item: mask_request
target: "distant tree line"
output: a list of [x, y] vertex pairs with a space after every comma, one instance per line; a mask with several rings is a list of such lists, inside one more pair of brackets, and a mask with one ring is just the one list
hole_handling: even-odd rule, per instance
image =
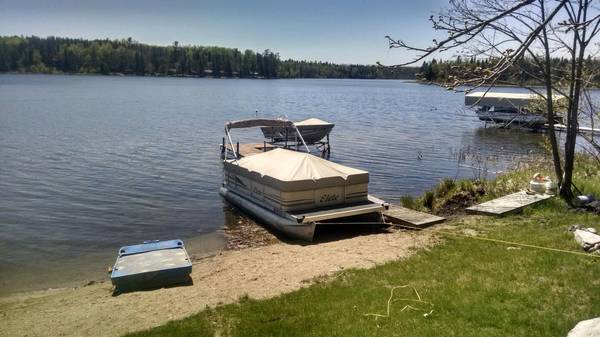
[[264, 78], [332, 78], [383, 79], [413, 79], [418, 68], [414, 67], [398, 68], [393, 69], [370, 65], [342, 65], [324, 62], [315, 62], [288, 60], [282, 61], [277, 53], [267, 50], [261, 53], [250, 50], [241, 51], [233, 48], [194, 46], [181, 46], [176, 40], [171, 46], [157, 46], [140, 43], [130, 38], [118, 40], [89, 40], [54, 37], [41, 38], [34, 36], [29, 37], [15, 36], [0, 36], [0, 72], [64, 73], [145, 75], [166, 76]]
[[278, 69], [278, 77], [283, 78], [343, 78], [366, 79], [414, 79], [419, 68], [415, 67], [403, 67], [391, 68], [373, 65], [343, 65], [324, 62], [318, 62], [298, 61], [289, 59], [284, 61], [280, 62]]
[[[497, 59], [491, 58], [470, 58], [464, 59], [458, 56], [455, 60], [438, 60], [424, 61], [416, 75], [418, 80], [452, 85], [453, 82], [465, 80], [469, 77], [476, 77], [481, 75], [490, 70], [496, 63]], [[535, 65], [534, 60], [526, 57], [517, 61], [515, 65], [498, 76], [497, 84], [530, 85], [542, 85], [541, 80], [542, 76], [539, 72], [539, 68]], [[586, 81], [596, 87], [600, 86], [600, 60], [589, 56], [585, 59], [585, 65]], [[564, 77], [570, 70], [570, 60], [563, 58], [557, 57], [551, 59], [551, 68], [553, 73], [553, 77], [558, 78]]]

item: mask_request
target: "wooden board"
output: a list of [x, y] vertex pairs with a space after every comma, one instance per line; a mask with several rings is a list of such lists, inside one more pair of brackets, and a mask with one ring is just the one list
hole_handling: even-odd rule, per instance
[[387, 220], [393, 223], [398, 224], [402, 224], [417, 227], [426, 227], [435, 224], [440, 223], [446, 220], [445, 218], [426, 213], [416, 211], [411, 209], [405, 208], [400, 206], [390, 205], [389, 209], [383, 213]]
[[502, 215], [518, 211], [525, 207], [542, 201], [550, 198], [554, 195], [540, 194], [528, 194], [524, 191], [521, 191], [485, 202], [481, 204], [470, 207], [466, 209], [467, 212], [473, 214], [496, 215]]
[[384, 209], [383, 205], [371, 202], [366, 204], [342, 207], [334, 207], [330, 209], [323, 210], [305, 213], [296, 214], [292, 214], [292, 216], [298, 219], [302, 219], [302, 223], [316, 222], [326, 220], [348, 217], [365, 214], [378, 212]]

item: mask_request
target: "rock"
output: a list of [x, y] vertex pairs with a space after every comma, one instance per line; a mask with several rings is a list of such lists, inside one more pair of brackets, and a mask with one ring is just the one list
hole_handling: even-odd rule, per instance
[[579, 195], [581, 196], [577, 196], [574, 201], [578, 204], [583, 206], [588, 204], [594, 200], [593, 196], [589, 195]]
[[570, 232], [575, 232], [575, 231], [583, 228], [582, 225], [576, 224], [572, 225], [571, 225], [569, 229]]
[[600, 200], [595, 200], [585, 205], [586, 209], [595, 213], [600, 214]]
[[600, 317], [597, 318], [581, 321], [568, 333], [567, 337], [596, 337], [600, 336]]
[[600, 235], [595, 234], [583, 229], [577, 229], [572, 233], [574, 233], [574, 237], [577, 242], [581, 245], [584, 250], [592, 252], [592, 251], [597, 250], [600, 246]]

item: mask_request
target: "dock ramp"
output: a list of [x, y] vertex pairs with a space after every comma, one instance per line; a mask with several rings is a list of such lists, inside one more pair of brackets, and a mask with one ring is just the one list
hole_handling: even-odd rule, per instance
[[390, 205], [388, 209], [383, 212], [383, 214], [387, 221], [395, 224], [404, 225], [421, 228], [431, 226], [431, 225], [443, 222], [446, 220], [445, 218], [422, 212], [417, 211], [407, 208], [399, 206], [394, 205]]
[[529, 194], [524, 191], [514, 193], [470, 207], [466, 209], [467, 213], [473, 214], [494, 215], [503, 215], [520, 211], [522, 209], [527, 206], [532, 205], [552, 197], [554, 195], [542, 194]]

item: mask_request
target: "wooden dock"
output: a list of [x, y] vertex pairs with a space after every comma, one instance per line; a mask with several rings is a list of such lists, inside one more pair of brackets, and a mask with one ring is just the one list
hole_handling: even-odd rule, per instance
[[521, 191], [488, 201], [478, 205], [472, 206], [466, 209], [467, 213], [475, 214], [494, 215], [498, 216], [516, 212], [519, 211], [525, 207], [553, 197], [553, 195], [543, 194], [528, 194], [524, 191]]
[[[578, 129], [579, 132], [582, 133], [595, 136], [600, 136], [600, 129], [597, 129], [589, 127], [579, 126]], [[562, 132], [566, 132], [567, 128], [566, 125], [562, 124], [554, 124], [554, 127], [556, 131]], [[543, 128], [548, 129], [548, 124], [545, 124]]]
[[445, 221], [445, 218], [426, 213], [421, 212], [406, 208], [400, 206], [390, 205], [388, 210], [384, 211], [383, 214], [387, 221], [395, 224], [406, 225], [413, 227], [417, 227], [422, 228], [430, 226], [434, 224], [440, 223]]

